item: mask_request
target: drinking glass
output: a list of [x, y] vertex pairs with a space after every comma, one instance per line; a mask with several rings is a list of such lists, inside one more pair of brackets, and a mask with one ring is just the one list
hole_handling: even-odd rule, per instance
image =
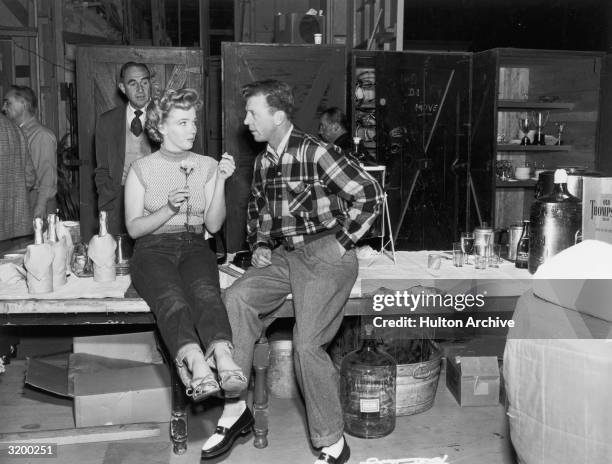
[[474, 234], [471, 232], [462, 232], [460, 240], [462, 250], [465, 255], [465, 265], [471, 265], [469, 258], [469, 256], [472, 252], [474, 247]]
[[464, 262], [464, 254], [461, 246], [461, 242], [454, 242], [453, 245], [453, 263], [455, 267], [462, 267]]
[[475, 269], [486, 269], [487, 265], [487, 260], [488, 260], [487, 256], [483, 255], [478, 255], [478, 254], [474, 256], [475, 260]]
[[502, 261], [502, 253], [504, 245], [498, 244], [494, 244], [492, 248], [492, 252], [489, 258], [489, 267], [496, 268], [498, 268]]
[[434, 276], [438, 276], [440, 275], [440, 271], [442, 256], [441, 258], [440, 254], [434, 253], [432, 253], [428, 255], [428, 259], [427, 268], [430, 274]]

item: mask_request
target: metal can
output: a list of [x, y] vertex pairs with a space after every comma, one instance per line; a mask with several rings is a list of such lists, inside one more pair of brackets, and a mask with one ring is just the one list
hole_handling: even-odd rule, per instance
[[523, 227], [521, 223], [516, 223], [511, 225], [508, 229], [508, 259], [513, 262], [516, 258], [517, 248], [521, 235]]
[[482, 256], [489, 256], [492, 246], [492, 237], [494, 232], [492, 228], [488, 227], [476, 227], [474, 230], [474, 249], [476, 254]]

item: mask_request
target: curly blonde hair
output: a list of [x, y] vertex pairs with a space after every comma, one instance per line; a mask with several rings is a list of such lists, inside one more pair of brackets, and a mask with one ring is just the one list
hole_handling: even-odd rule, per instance
[[186, 110], [193, 108], [198, 112], [201, 108], [203, 103], [200, 99], [198, 92], [190, 87], [176, 90], [172, 89], [167, 90], [161, 98], [154, 98], [147, 107], [145, 128], [151, 140], [161, 144], [163, 141], [163, 136], [159, 130], [159, 126], [165, 121], [171, 111], [176, 108]]

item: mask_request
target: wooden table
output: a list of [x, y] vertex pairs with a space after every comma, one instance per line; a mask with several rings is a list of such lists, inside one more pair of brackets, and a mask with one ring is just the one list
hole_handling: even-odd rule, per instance
[[[19, 325], [94, 325], [140, 324], [155, 325], [155, 319], [146, 303], [129, 289], [124, 298], [80, 299], [0, 299], [0, 325], [6, 326]], [[267, 446], [268, 424], [268, 395], [266, 383], [266, 375], [269, 362], [269, 348], [266, 338], [262, 337], [258, 342], [254, 354], [255, 386], [253, 408], [255, 419], [255, 434], [254, 447], [263, 448]], [[344, 316], [401, 315], [407, 314], [404, 307], [386, 307], [384, 313], [374, 313], [372, 309], [372, 297], [368, 295], [353, 296], [347, 302]], [[478, 309], [482, 313], [513, 313], [517, 298], [522, 291], [514, 291], [509, 294], [487, 294], [485, 307]], [[175, 369], [171, 368], [173, 397], [173, 411], [184, 411], [186, 407], [186, 399], [184, 389]], [[179, 424], [171, 422], [171, 436], [176, 454], [183, 454], [186, 450], [187, 426], [186, 422]], [[433, 308], [416, 308], [410, 315], [446, 315], [457, 314], [453, 308]], [[277, 318], [293, 316], [293, 304], [288, 299], [273, 317]], [[370, 278], [375, 275], [385, 275], [370, 269], [370, 272], [360, 270], [360, 274]], [[527, 272], [517, 274], [523, 278], [528, 279]], [[411, 281], [415, 276], [408, 276], [405, 282]], [[392, 269], [402, 270], [401, 266]]]

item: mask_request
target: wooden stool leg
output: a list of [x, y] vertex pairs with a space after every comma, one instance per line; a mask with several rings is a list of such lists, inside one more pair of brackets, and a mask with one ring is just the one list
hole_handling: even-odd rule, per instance
[[255, 373], [255, 382], [254, 391], [253, 410], [255, 422], [254, 427], [254, 446], [261, 449], [267, 447], [268, 443], [267, 437], [268, 435], [268, 395], [266, 381], [266, 376], [269, 363], [269, 346], [266, 337], [261, 337], [255, 345], [253, 361], [253, 365]]

